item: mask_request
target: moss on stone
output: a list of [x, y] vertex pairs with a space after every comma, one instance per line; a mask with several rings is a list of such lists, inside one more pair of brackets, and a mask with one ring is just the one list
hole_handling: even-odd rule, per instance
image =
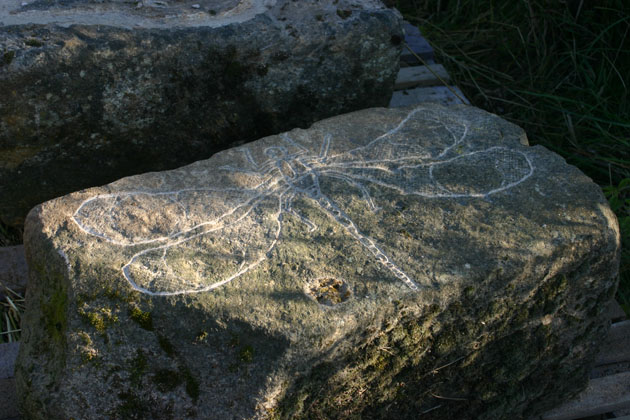
[[175, 353], [175, 351], [174, 347], [170, 341], [169, 339], [162, 335], [158, 334], [158, 342], [161, 349], [170, 357], [174, 357]]
[[533, 312], [537, 315], [547, 315], [553, 312], [559, 304], [561, 297], [568, 287], [568, 282], [566, 276], [563, 274], [559, 274], [545, 281], [539, 288], [533, 300], [534, 303], [532, 307]]
[[185, 389], [188, 396], [195, 402], [198, 400], [200, 393], [199, 381], [192, 373], [188, 367], [184, 365], [180, 365], [180, 372], [185, 382]]
[[119, 320], [117, 315], [113, 314], [112, 309], [104, 307], [94, 311], [87, 311], [80, 307], [78, 312], [82, 319], [91, 326], [98, 332], [101, 334], [104, 334], [107, 328], [112, 325], [118, 322]]
[[119, 392], [118, 397], [121, 402], [116, 409], [116, 414], [122, 419], [129, 419], [144, 418], [140, 416], [144, 413], [149, 412], [146, 400], [145, 402], [135, 394], [129, 391]]
[[336, 12], [339, 17], [343, 19], [346, 19], [350, 17], [352, 13], [352, 11], [351, 10], [341, 9], [338, 8]]
[[99, 359], [98, 358], [98, 353], [95, 349], [89, 348], [85, 348], [81, 350], [81, 360], [83, 363], [94, 362]]
[[25, 44], [28, 46], [35, 47], [40, 47], [44, 45], [41, 41], [34, 38], [29, 38], [25, 40]]
[[120, 403], [113, 411], [110, 417], [123, 420], [149, 420], [158, 419], [165, 420], [173, 418], [172, 405], [160, 401], [149, 395], [144, 395], [138, 392], [127, 389], [118, 394]]
[[103, 295], [111, 300], [115, 300], [127, 303], [132, 303], [137, 297], [138, 292], [135, 291], [126, 293], [117, 288], [107, 287], [103, 291]]
[[142, 328], [148, 331], [154, 331], [152, 316], [150, 312], [145, 312], [136, 306], [132, 306], [129, 311], [129, 315], [131, 319], [137, 323]]
[[46, 329], [51, 337], [58, 342], [64, 341], [64, 335], [67, 325], [67, 295], [61, 290], [57, 288], [47, 303], [42, 301], [41, 308], [45, 321]]
[[200, 331], [195, 337], [195, 342], [197, 343], [201, 343], [206, 341], [208, 336], [208, 332], [204, 330], [202, 331]]
[[183, 382], [183, 376], [178, 372], [173, 370], [167, 369], [158, 369], [152, 376], [152, 380], [161, 392], [168, 392], [172, 391]]
[[91, 338], [87, 332], [82, 331], [78, 333], [78, 335], [81, 339], [84, 345], [89, 346], [90, 346], [94, 343], [93, 342]]
[[[559, 276], [544, 283], [530, 303], [522, 305], [512, 296], [490, 298], [477, 295], [471, 290], [461, 292], [470, 295], [466, 304], [456, 300], [447, 307], [426, 306], [420, 316], [397, 302], [398, 321], [384, 320], [382, 330], [373, 337], [367, 337], [346, 360], [317, 365], [307, 377], [298, 380], [274, 413], [276, 419], [331, 418], [387, 418], [408, 419], [417, 418], [417, 414], [436, 406], [436, 395], [457, 399], [435, 411], [427, 414], [426, 418], [462, 418], [483, 412], [484, 419], [501, 418], [514, 413], [524, 413], [525, 401], [534, 401], [540, 397], [542, 379], [539, 373], [549, 368], [555, 372], [558, 368], [547, 364], [547, 356], [557, 340], [550, 325], [531, 325], [532, 308], [543, 308], [551, 302], [550, 308], [557, 311], [558, 305], [554, 304], [566, 287], [566, 278]], [[417, 388], [425, 389], [426, 393], [418, 397]], [[463, 378], [477, 378], [472, 382], [463, 382]], [[453, 319], [459, 320], [455, 325]]]
[[88, 312], [83, 314], [85, 314], [85, 316], [86, 320], [100, 333], [104, 333], [105, 329], [106, 329], [105, 324], [105, 320], [104, 322], [103, 317], [99, 314], [95, 312]]
[[252, 346], [251, 345], [247, 345], [243, 347], [242, 347], [239, 353], [239, 360], [244, 363], [252, 363], [254, 358], [254, 350]]
[[4, 64], [8, 65], [11, 64], [11, 63], [15, 57], [15, 51], [5, 51], [3, 55], [3, 60]]
[[148, 362], [145, 354], [143, 350], [137, 348], [135, 357], [128, 360], [128, 369], [129, 377], [131, 384], [136, 386], [140, 385], [143, 376], [145, 375], [148, 368]]

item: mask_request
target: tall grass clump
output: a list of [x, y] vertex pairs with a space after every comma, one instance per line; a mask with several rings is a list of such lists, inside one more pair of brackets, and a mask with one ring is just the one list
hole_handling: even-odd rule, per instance
[[417, 25], [436, 51], [437, 60], [446, 67], [452, 78], [474, 105], [500, 115], [526, 129], [531, 144], [541, 144], [561, 155], [570, 163], [578, 167], [601, 186], [620, 222], [623, 245], [618, 300], [630, 314], [630, 101], [630, 2], [623, 0], [397, 0], [397, 6], [407, 20]]
[[21, 316], [24, 311], [25, 304], [23, 295], [9, 288], [4, 286], [0, 282], [0, 343], [14, 342], [19, 341], [21, 330]]

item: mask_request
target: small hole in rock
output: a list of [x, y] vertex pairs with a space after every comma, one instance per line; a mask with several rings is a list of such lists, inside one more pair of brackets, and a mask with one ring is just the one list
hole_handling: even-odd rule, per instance
[[351, 298], [352, 294], [348, 285], [346, 282], [340, 279], [329, 277], [325, 277], [323, 278], [315, 279], [313, 283], [309, 286], [308, 292], [320, 305], [333, 306], [346, 301]]

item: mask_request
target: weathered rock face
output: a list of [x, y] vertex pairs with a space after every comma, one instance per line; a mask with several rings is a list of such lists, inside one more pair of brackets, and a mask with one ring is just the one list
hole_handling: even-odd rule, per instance
[[603, 310], [614, 293], [619, 250], [618, 224], [596, 184], [545, 148], [523, 146], [521, 129], [477, 108], [431, 106], [412, 109], [371, 109], [320, 121], [307, 130], [298, 129], [225, 151], [180, 169], [125, 178], [107, 186], [78, 192], [37, 206], [27, 217], [25, 244], [31, 272], [22, 345], [16, 373], [25, 418], [147, 418], [158, 419], [305, 418], [416, 419], [419, 412], [436, 419], [498, 419], [532, 415], [575, 393], [585, 382], [589, 364], [608, 326]]
[[279, 0], [139, 0], [34, 0], [21, 7], [22, 0], [0, 1], [0, 210], [0, 221], [19, 226], [30, 208], [41, 202], [89, 186], [101, 185], [131, 174], [174, 168], [204, 158], [239, 141], [246, 141], [298, 127], [305, 127], [322, 118], [362, 108], [387, 105], [397, 71], [402, 35], [399, 12], [384, 7], [378, 0], [301, 1]]

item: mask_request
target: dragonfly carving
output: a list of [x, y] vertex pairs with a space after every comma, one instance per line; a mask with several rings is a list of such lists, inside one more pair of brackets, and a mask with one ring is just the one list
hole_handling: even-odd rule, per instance
[[[379, 211], [372, 192], [376, 187], [404, 197], [410, 195], [426, 199], [453, 198], [484, 198], [507, 190], [523, 182], [533, 174], [534, 166], [526, 152], [499, 146], [477, 150], [468, 142], [470, 125], [467, 121], [445, 121], [444, 117], [423, 108], [411, 111], [395, 126], [359, 147], [348, 147], [348, 140], [338, 147], [330, 134], [320, 132], [321, 144], [317, 152], [287, 133], [280, 136], [281, 141], [262, 149], [246, 145], [230, 150], [233, 163], [221, 166], [202, 176], [214, 178], [213, 186], [202, 188], [184, 188], [165, 191], [129, 191], [97, 195], [82, 202], [71, 218], [86, 233], [121, 247], [129, 248], [133, 254], [122, 268], [122, 274], [134, 289], [150, 295], [171, 295], [212, 291], [255, 269], [268, 258], [282, 237], [282, 229], [287, 217], [294, 217], [311, 232], [318, 229], [318, 225], [293, 206], [297, 199], [307, 201], [361, 245], [367, 255], [412, 290], [419, 290], [423, 285], [406, 273], [374, 239], [362, 232], [345, 209], [322, 188], [323, 182], [336, 183], [358, 192], [367, 211]], [[468, 181], [465, 175], [453, 178], [453, 168], [472, 167], [481, 160], [494, 162], [492, 182]], [[437, 134], [414, 138], [413, 125], [422, 125], [424, 132]]]

